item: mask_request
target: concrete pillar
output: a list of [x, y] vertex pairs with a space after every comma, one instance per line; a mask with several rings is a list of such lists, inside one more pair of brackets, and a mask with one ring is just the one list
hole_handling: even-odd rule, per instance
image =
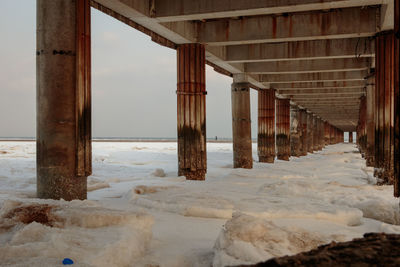
[[68, 0], [55, 0], [51, 1], [37, 0], [37, 55], [36, 59], [37, 67], [37, 184], [37, 194], [39, 198], [63, 199], [67, 200], [80, 199], [86, 199], [87, 193], [87, 176], [91, 174], [91, 104], [90, 35], [90, 9], [89, 0], [72, 1]]
[[325, 146], [324, 141], [324, 123], [321, 118], [318, 118], [318, 122], [319, 138], [319, 147], [318, 145], [319, 150], [322, 150], [324, 147]]
[[291, 156], [293, 156], [297, 157], [301, 156], [301, 142], [300, 138], [302, 130], [300, 110], [297, 106], [293, 105], [290, 105], [290, 138]]
[[314, 113], [312, 117], [313, 123], [313, 132], [312, 130], [313, 136], [313, 151], [318, 151], [319, 146], [318, 142], [319, 138], [318, 129], [318, 122], [317, 117]]
[[258, 90], [258, 137], [257, 144], [258, 150], [259, 162], [273, 163], [275, 156], [275, 90], [271, 89], [265, 90]]
[[277, 99], [277, 116], [276, 129], [277, 155], [277, 159], [284, 160], [288, 161], [290, 156], [290, 99]]
[[395, 67], [394, 50], [395, 39], [394, 32], [390, 31], [390, 32], [379, 33], [376, 38], [376, 97], [378, 101], [378, 105], [376, 111], [378, 119], [375, 135], [376, 153], [376, 173], [375, 171], [376, 176], [382, 179], [383, 183], [390, 184], [394, 183], [394, 99], [394, 69]]
[[400, 194], [400, 121], [399, 117], [400, 111], [400, 58], [400, 5], [400, 0], [395, 0], [394, 9], [395, 9], [394, 22], [395, 39], [394, 52], [394, 60], [395, 58], [394, 67], [394, 76], [395, 81], [394, 96], [394, 196], [399, 198]]
[[205, 50], [202, 44], [192, 43], [194, 44], [182, 44], [177, 47], [177, 70], [178, 74], [177, 93], [177, 113], [178, 147], [178, 176], [184, 176], [189, 180], [205, 180], [205, 176], [207, 169], [206, 138], [206, 99], [205, 76]]
[[367, 80], [366, 97], [366, 106], [367, 104], [366, 113], [366, 132], [367, 138], [366, 143], [366, 165], [372, 167], [374, 166], [375, 158], [375, 124], [374, 120], [375, 108], [375, 75], [373, 72]]
[[363, 157], [365, 158], [367, 144], [366, 143], [366, 117], [367, 109], [366, 96], [362, 96], [361, 98], [360, 107], [359, 126], [359, 132], [356, 137], [357, 137], [357, 141], [359, 145], [360, 151]]
[[329, 122], [324, 122], [324, 140], [325, 146], [330, 144], [330, 127], [329, 129], [330, 125], [327, 123]]
[[307, 125], [307, 113], [305, 109], [301, 109], [300, 112], [300, 122], [301, 126], [300, 145], [300, 150], [301, 156], [306, 156], [308, 152], [308, 144]]
[[330, 127], [330, 144], [335, 144], [335, 129], [331, 124]]
[[309, 153], [313, 153], [313, 143], [314, 145], [313, 136], [314, 125], [313, 122], [313, 114], [311, 113], [307, 113], [307, 129], [308, 141], [307, 143], [308, 147], [308, 151]]
[[251, 124], [250, 105], [250, 84], [247, 82], [234, 82], [232, 85], [231, 95], [232, 105], [232, 118], [233, 140], [233, 152], [234, 168], [246, 168], [250, 169], [253, 165], [252, 154]]
[[353, 132], [349, 132], [349, 141], [347, 142], [351, 143], [355, 142], [353, 140]]

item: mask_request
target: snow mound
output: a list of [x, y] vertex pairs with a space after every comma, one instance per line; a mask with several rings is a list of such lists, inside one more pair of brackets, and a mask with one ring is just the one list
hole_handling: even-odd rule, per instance
[[330, 242], [333, 239], [325, 236], [299, 228], [294, 227], [288, 228], [276, 226], [273, 222], [243, 214], [235, 213], [232, 219], [227, 222], [217, 238], [214, 248], [215, 255], [213, 261], [213, 267], [238, 265], [247, 264], [254, 264], [258, 262], [264, 261], [270, 258], [294, 254], [312, 249], [322, 244]]
[[151, 174], [154, 175], [156, 177], [165, 177], [166, 175], [163, 169], [162, 168], [158, 168]]
[[15, 201], [5, 201], [0, 210], [0, 257], [4, 265], [37, 266], [52, 266], [59, 265], [65, 257], [71, 258], [79, 266], [127, 266], [144, 255], [152, 237], [152, 230], [153, 218], [143, 213], [129, 212], [106, 209], [94, 205], [88, 201], [75, 201], [71, 202], [57, 201], [42, 201], [26, 203]]
[[194, 217], [228, 219], [232, 218], [233, 209], [234, 207], [229, 200], [203, 193], [193, 193], [189, 194], [180, 187], [174, 186], [150, 186], [138, 185], [131, 190], [127, 195], [128, 198], [133, 205], [156, 210], [179, 214], [183, 216]]

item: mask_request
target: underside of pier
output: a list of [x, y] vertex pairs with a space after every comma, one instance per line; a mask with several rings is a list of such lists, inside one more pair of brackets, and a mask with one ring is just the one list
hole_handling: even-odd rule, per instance
[[[178, 51], [178, 153], [179, 173], [192, 180], [204, 180], [207, 169], [205, 141], [205, 109], [206, 97], [204, 65], [208, 64], [220, 73], [232, 77], [232, 113], [234, 168], [252, 168], [249, 89], [254, 89], [259, 91], [258, 146], [259, 161], [273, 163], [275, 158], [289, 160], [290, 156], [301, 156], [320, 150], [326, 145], [343, 142], [344, 132], [357, 132], [357, 144], [368, 165], [375, 167], [376, 176], [385, 184], [395, 184], [395, 196], [398, 196], [399, 162], [398, 92], [399, 88], [399, 0], [286, 0], [276, 1], [254, 0], [240, 1], [222, 0], [218, 1], [156, 0], [60, 0], [50, 1], [38, 0], [38, 193], [40, 197], [63, 198], [85, 198], [85, 188], [76, 189], [72, 183], [77, 177], [83, 186], [85, 178], [91, 173], [90, 120], [90, 11], [91, 6], [148, 35], [159, 44]], [[62, 86], [53, 84], [51, 79], [56, 76], [68, 77]], [[54, 189], [56, 179], [62, 179], [62, 189]], [[68, 160], [62, 162], [53, 159], [61, 155]], [[60, 105], [60, 96], [69, 100]], [[66, 61], [70, 67], [59, 69]], [[55, 112], [61, 106], [66, 112]], [[56, 32], [61, 27], [64, 34]]]

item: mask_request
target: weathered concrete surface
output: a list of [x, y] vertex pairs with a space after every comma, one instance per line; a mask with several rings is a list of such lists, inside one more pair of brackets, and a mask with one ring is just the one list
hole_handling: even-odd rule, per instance
[[232, 84], [231, 90], [232, 108], [233, 151], [234, 168], [247, 168], [249, 169], [253, 167], [252, 150], [251, 127], [250, 104], [250, 84], [247, 82], [238, 82]]
[[258, 150], [259, 162], [273, 163], [276, 155], [275, 150], [275, 91], [272, 89], [265, 90], [258, 90], [258, 137], [257, 144]]
[[[374, 42], [367, 38], [350, 38], [348, 39], [316, 40], [279, 43], [268, 43], [245, 45], [237, 45], [227, 46], [225, 60], [228, 62], [236, 63], [245, 62], [262, 62], [288, 60], [318, 59], [339, 58], [354, 58], [356, 55], [360, 57], [374, 57]], [[357, 47], [358, 51], [354, 51]]]
[[301, 124], [300, 147], [300, 155], [302, 156], [306, 156], [308, 152], [308, 132], [307, 128], [308, 122], [307, 123], [308, 118], [307, 113], [305, 109], [300, 109], [300, 120]]
[[[275, 42], [320, 39], [331, 39], [372, 36], [375, 34], [377, 25], [376, 16], [376, 8], [372, 7], [368, 7], [363, 9], [358, 8], [336, 9], [327, 12], [309, 13], [290, 13], [286, 15], [271, 16], [267, 15], [263, 15], [243, 18], [231, 18], [198, 22], [198, 41], [204, 43], [211, 45], [228, 45], [252, 43]], [[320, 23], [310, 23], [310, 21], [317, 21]], [[353, 23], [357, 21], [360, 23]]]
[[87, 176], [91, 174], [91, 127], [90, 73], [90, 10], [89, 1], [83, 0], [76, 1], [62, 0], [47, 1], [43, 0], [38, 0], [37, 5], [37, 110], [37, 197], [42, 198], [63, 199], [67, 200], [80, 199], [86, 199]]
[[400, 0], [395, 0], [394, 7], [394, 29], [396, 40], [395, 38], [394, 53], [395, 64], [394, 69], [395, 82], [394, 95], [394, 115], [395, 113], [394, 122], [394, 196], [399, 198], [400, 194], [400, 121], [399, 117], [400, 111]]
[[290, 142], [291, 156], [293, 156], [297, 157], [301, 156], [301, 142], [300, 138], [302, 134], [302, 130], [300, 109], [296, 106], [294, 105], [290, 105]]
[[178, 134], [178, 175], [184, 176], [189, 180], [205, 180], [205, 176], [207, 169], [206, 136], [206, 104], [205, 71], [205, 52], [204, 45], [200, 44], [183, 44], [178, 47], [177, 52], [177, 71], [178, 75], [177, 92], [177, 112]]
[[374, 166], [375, 158], [375, 124], [374, 120], [375, 108], [375, 72], [367, 79], [367, 88], [366, 92], [367, 102], [366, 127], [367, 135], [367, 139], [366, 160], [366, 165], [372, 167]]
[[276, 102], [277, 102], [276, 127], [276, 132], [277, 154], [277, 158], [281, 160], [289, 160], [290, 154], [290, 99], [277, 99]]
[[278, 83], [283, 83], [306, 82], [326, 82], [349, 81], [363, 81], [368, 74], [367, 70], [358, 70], [356, 71], [321, 72], [303, 73], [279, 74], [263, 74], [259, 75], [260, 82], [271, 83], [277, 84]]
[[151, 8], [152, 14], [158, 21], [165, 22], [172, 21], [195, 20], [223, 18], [231, 17], [263, 15], [268, 14], [306, 11], [315, 10], [325, 10], [333, 8], [338, 8], [357, 7], [361, 5], [378, 5], [382, 3], [382, 0], [349, 0], [345, 1], [329, 0], [319, 1], [321, 0], [282, 0], [278, 2], [274, 1], [253, 0], [241, 1], [222, 0], [216, 1], [198, 0], [200, 1], [170, 0], [168, 2], [161, 0], [156, 0]]
[[369, 65], [369, 60], [364, 58], [360, 59], [345, 58], [343, 59], [335, 59], [305, 60], [297, 61], [265, 62], [253, 62], [244, 64], [246, 72], [256, 74], [278, 74], [303, 73], [322, 72], [345, 71], [354, 71], [367, 70]]

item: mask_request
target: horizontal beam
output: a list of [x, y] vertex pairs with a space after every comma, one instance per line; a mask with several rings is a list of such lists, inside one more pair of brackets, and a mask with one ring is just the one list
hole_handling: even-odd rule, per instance
[[381, 4], [383, 0], [365, 0], [361, 1], [357, 0], [282, 0], [276, 1], [254, 0], [239, 1], [225, 0], [212, 1], [208, 0], [198, 0], [194, 1], [182, 0], [155, 0], [154, 5], [150, 7], [151, 14], [159, 21], [164, 22], [170, 21], [197, 20], [221, 18], [232, 17], [261, 15], [279, 13], [297, 12], [313, 10], [320, 10], [336, 8], [342, 8], [360, 6], [374, 5]]
[[264, 62], [254, 63], [245, 63], [245, 72], [255, 74], [260, 74], [299, 73], [322, 72], [344, 71], [348, 71], [365, 70], [369, 68], [370, 62], [367, 58], [360, 59], [329, 59], [313, 60], [291, 61]]
[[290, 13], [285, 15], [275, 16], [268, 15], [248, 17], [231, 18], [198, 22], [198, 42], [213, 45], [228, 45], [291, 41], [325, 39], [336, 39], [341, 38], [364, 37], [375, 35], [377, 24], [376, 18], [378, 9], [374, 7], [360, 8], [356, 8], [336, 9], [324, 12]]
[[299, 100], [292, 100], [295, 102], [299, 105], [303, 106], [307, 106], [311, 108], [314, 107], [324, 107], [326, 106], [330, 108], [335, 107], [339, 107], [339, 106], [343, 107], [346, 106], [354, 108], [359, 108], [359, 102], [352, 101], [346, 100], [347, 101], [339, 100], [341, 101], [337, 100], [306, 100], [308, 101], [297, 99]]
[[362, 81], [368, 74], [366, 70], [360, 71], [354, 71], [332, 72], [327, 72], [305, 73], [283, 74], [263, 74], [259, 75], [259, 82], [275, 83], [273, 84], [279, 83], [283, 83], [306, 82], [321, 82], [344, 81]]
[[366, 91], [362, 88], [350, 88], [338, 89], [334, 88], [336, 89], [316, 89], [304, 90], [300, 89], [284, 90], [278, 90], [278, 93], [284, 95], [305, 95], [322, 94], [326, 95], [339, 94], [353, 94], [355, 93], [362, 94]]
[[278, 43], [271, 43], [253, 44], [226, 46], [226, 56], [225, 60], [232, 63], [255, 62], [265, 62], [274, 61], [293, 60], [316, 59], [341, 58], [372, 57], [374, 56], [374, 41], [368, 38], [352, 38], [348, 39], [315, 40], [309, 41], [301, 41]]
[[325, 88], [361, 88], [365, 87], [365, 81], [335, 81], [333, 82], [307, 82], [285, 83], [270, 83], [270, 88], [280, 89], [284, 90], [285, 89], [289, 90], [290, 89], [304, 89]]

